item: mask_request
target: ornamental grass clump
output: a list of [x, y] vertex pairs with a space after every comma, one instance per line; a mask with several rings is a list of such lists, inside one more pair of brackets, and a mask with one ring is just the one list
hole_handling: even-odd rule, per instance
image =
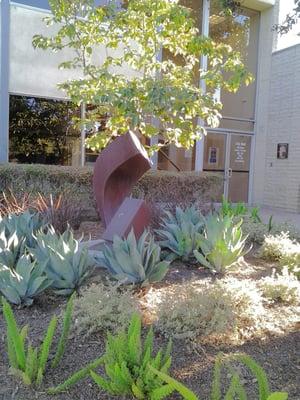
[[42, 263], [46, 261], [45, 273], [52, 282], [51, 287], [57, 295], [68, 295], [75, 291], [77, 291], [91, 273], [94, 262], [89, 255], [87, 247], [80, 244], [80, 240], [75, 239], [72, 231], [69, 229], [62, 234], [58, 234], [50, 225], [46, 233], [39, 231], [36, 236], [37, 246], [30, 249], [31, 253], [38, 263]]
[[0, 264], [0, 291], [10, 303], [18, 305], [31, 305], [33, 302], [35, 297], [41, 293], [53, 283], [45, 274], [46, 262], [38, 263], [36, 261], [32, 261], [30, 256], [25, 254], [17, 262], [13, 269], [6, 265]]
[[245, 245], [247, 237], [244, 237], [241, 228], [242, 220], [236, 223], [233, 222], [233, 217], [226, 216], [222, 217], [216, 214], [211, 214], [206, 218], [204, 232], [199, 243], [199, 250], [194, 250], [194, 254], [197, 260], [204, 266], [216, 273], [224, 273], [244, 256], [251, 249], [245, 250]]
[[140, 284], [143, 286], [156, 282], [161, 281], [167, 273], [169, 266], [169, 261], [161, 261], [161, 247], [154, 241], [154, 237], [146, 229], [137, 241], [132, 229], [127, 238], [123, 239], [117, 236], [114, 237], [112, 246], [105, 244], [102, 252], [96, 256], [96, 260], [100, 266], [104, 266], [114, 279], [125, 284]]
[[90, 286], [82, 292], [80, 297], [76, 298], [74, 302], [74, 315], [75, 319], [74, 330], [77, 334], [81, 334], [87, 336], [95, 332], [114, 332], [128, 324], [132, 314], [140, 312], [138, 302], [134, 296], [132, 291], [126, 287], [120, 287], [120, 285], [107, 282], [106, 284], [102, 283], [94, 284]]
[[202, 234], [204, 229], [205, 221], [201, 213], [196, 210], [195, 207], [190, 207], [183, 210], [181, 207], [176, 207], [175, 215], [168, 211], [166, 211], [166, 217], [162, 219], [160, 227], [156, 232], [160, 240], [160, 244], [162, 248], [166, 249], [170, 252], [168, 258], [172, 260], [178, 258], [184, 261], [188, 261], [194, 258], [194, 251], [198, 249], [202, 240]]

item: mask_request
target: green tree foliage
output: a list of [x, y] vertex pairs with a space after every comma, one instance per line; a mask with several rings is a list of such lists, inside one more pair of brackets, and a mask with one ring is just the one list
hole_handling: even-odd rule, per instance
[[10, 160], [16, 160], [22, 163], [68, 164], [68, 146], [71, 140], [79, 136], [74, 127], [72, 122], [72, 118], [76, 113], [76, 108], [70, 102], [22, 96], [10, 96], [10, 124], [9, 128], [10, 142]]
[[[36, 35], [32, 41], [35, 47], [57, 51], [69, 48], [75, 50], [73, 59], [60, 64], [60, 68], [81, 69], [83, 76], [79, 79], [72, 79], [59, 85], [75, 104], [85, 103], [90, 105], [87, 120], [92, 133], [86, 142], [91, 149], [100, 149], [106, 146], [113, 138], [130, 130], [143, 135], [149, 138], [161, 134], [165, 142], [160, 145], [174, 144], [179, 147], [191, 148], [196, 140], [200, 140], [205, 129], [196, 125], [197, 118], [203, 120], [208, 127], [218, 126], [222, 105], [213, 98], [217, 88], [235, 92], [242, 82], [249, 83], [252, 77], [246, 72], [238, 52], [234, 51], [229, 45], [222, 43], [217, 44], [209, 38], [200, 36], [189, 9], [180, 5], [178, 0], [126, 0], [119, 9], [112, 1], [105, 7], [95, 7], [92, 0], [78, 0], [70, 2], [66, 0], [49, 0], [53, 15], [46, 19], [47, 25], [60, 24], [56, 35], [51, 37]], [[105, 129], [100, 132], [94, 128], [95, 122], [103, 115], [107, 116]], [[205, 71], [200, 68], [199, 61], [201, 55], [210, 57], [209, 69]], [[104, 59], [99, 60], [99, 46], [105, 47], [108, 56]], [[199, 86], [199, 79], [205, 80], [209, 89], [204, 94]], [[168, 57], [159, 59], [160, 52]], [[131, 70], [130, 75], [121, 67], [125, 68]]]

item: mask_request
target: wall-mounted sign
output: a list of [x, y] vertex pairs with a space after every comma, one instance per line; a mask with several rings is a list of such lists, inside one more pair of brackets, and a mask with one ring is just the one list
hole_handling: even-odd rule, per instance
[[288, 152], [289, 144], [287, 143], [279, 143], [277, 146], [277, 158], [280, 159], [287, 159], [288, 157]]
[[235, 158], [234, 162], [237, 163], [242, 163], [242, 165], [245, 161], [244, 157], [246, 152], [246, 142], [235, 142], [235, 146], [234, 150], [235, 154]]
[[215, 147], [209, 147], [209, 151], [208, 164], [213, 165], [218, 164], [218, 162], [219, 148]]

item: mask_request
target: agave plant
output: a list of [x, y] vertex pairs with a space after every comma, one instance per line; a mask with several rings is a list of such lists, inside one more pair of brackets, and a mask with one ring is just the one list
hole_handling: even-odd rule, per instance
[[44, 271], [46, 263], [37, 264], [36, 262], [32, 262], [28, 255], [23, 255], [18, 261], [14, 270], [5, 265], [0, 265], [0, 291], [6, 298], [10, 302], [17, 305], [31, 305], [34, 298], [48, 287], [49, 287], [52, 282], [45, 276]]
[[247, 253], [250, 249], [246, 251], [244, 250], [247, 237], [243, 237], [241, 227], [243, 221], [242, 220], [235, 224], [233, 221], [233, 217], [228, 216], [222, 217], [216, 214], [209, 216], [206, 220], [204, 232], [199, 249], [202, 253], [197, 250], [194, 251], [194, 255], [199, 262], [206, 267], [217, 273], [223, 273], [231, 266]]
[[125, 283], [141, 284], [144, 286], [148, 284], [162, 280], [168, 269], [169, 265], [169, 261], [161, 261], [161, 249], [159, 245], [154, 242], [154, 238], [146, 229], [143, 233], [138, 241], [136, 239], [132, 229], [127, 238], [123, 239], [117, 236], [114, 237], [112, 247], [106, 244], [105, 244], [102, 252], [96, 256], [99, 264], [107, 268], [107, 269], [114, 278]]
[[10, 214], [6, 216], [2, 217], [0, 215], [0, 231], [2, 232], [4, 231], [6, 238], [10, 238], [12, 235], [16, 234], [20, 241], [24, 238], [24, 241], [26, 245], [31, 247], [35, 245], [35, 241], [34, 234], [43, 227], [44, 223], [39, 213], [31, 213], [27, 211], [21, 214]]
[[11, 236], [7, 237], [5, 233], [5, 229], [0, 230], [0, 263], [10, 268], [14, 268], [20, 256], [24, 253], [25, 245], [25, 238], [19, 238], [15, 231]]
[[202, 234], [204, 227], [204, 218], [193, 206], [184, 210], [177, 206], [175, 215], [167, 211], [166, 212], [166, 218], [162, 218], [161, 229], [157, 230], [156, 232], [161, 240], [160, 245], [173, 253], [168, 256], [168, 259], [172, 260], [179, 258], [184, 261], [188, 261], [194, 256], [193, 251], [199, 248], [200, 243], [202, 239]]
[[57, 234], [53, 227], [49, 226], [47, 232], [39, 231], [36, 236], [37, 246], [29, 250], [39, 263], [46, 261], [45, 273], [52, 282], [51, 286], [58, 295], [68, 295], [80, 287], [91, 272], [93, 263], [93, 259], [89, 256], [87, 247], [80, 245], [80, 240], [76, 240], [70, 228], [62, 234]]

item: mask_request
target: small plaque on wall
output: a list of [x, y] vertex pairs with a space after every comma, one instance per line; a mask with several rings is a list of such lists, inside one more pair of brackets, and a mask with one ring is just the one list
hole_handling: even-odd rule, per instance
[[288, 157], [288, 152], [289, 144], [287, 143], [279, 143], [277, 146], [277, 158], [280, 159], [287, 159]]

